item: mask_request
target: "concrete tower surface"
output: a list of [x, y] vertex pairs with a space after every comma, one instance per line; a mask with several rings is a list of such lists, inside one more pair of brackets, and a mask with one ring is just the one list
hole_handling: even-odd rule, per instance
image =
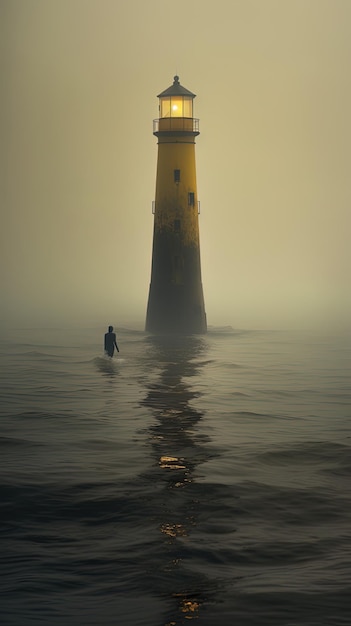
[[197, 196], [195, 154], [195, 138], [199, 133], [199, 120], [193, 117], [193, 102], [195, 95], [179, 83], [179, 77], [175, 75], [173, 84], [159, 95], [159, 119], [154, 120], [154, 134], [158, 139], [158, 153], [155, 200], [154, 205], [154, 222], [152, 264], [146, 323], [146, 331], [160, 333], [200, 334], [207, 332], [207, 327], [201, 276], [199, 229], [199, 204]]

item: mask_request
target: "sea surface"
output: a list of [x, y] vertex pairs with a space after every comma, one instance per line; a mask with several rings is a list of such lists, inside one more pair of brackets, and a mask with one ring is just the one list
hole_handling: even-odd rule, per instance
[[6, 331], [1, 337], [0, 506], [1, 540], [0, 626], [181, 626], [192, 622], [198, 626], [351, 626], [351, 439], [350, 340], [336, 332], [249, 331], [214, 327], [203, 337], [152, 337], [139, 330], [116, 328], [120, 352], [111, 361], [102, 354], [104, 328], [21, 330]]

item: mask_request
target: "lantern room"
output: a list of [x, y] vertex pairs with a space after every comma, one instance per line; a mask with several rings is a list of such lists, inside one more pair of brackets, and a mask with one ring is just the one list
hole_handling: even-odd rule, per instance
[[158, 95], [159, 101], [159, 106], [160, 118], [193, 118], [193, 99], [197, 96], [179, 84], [179, 76], [174, 76], [174, 80], [173, 85]]

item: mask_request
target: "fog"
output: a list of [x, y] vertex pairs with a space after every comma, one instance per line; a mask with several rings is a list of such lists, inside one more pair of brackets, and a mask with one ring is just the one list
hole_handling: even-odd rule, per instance
[[144, 325], [150, 276], [153, 220], [151, 205], [155, 189], [157, 140], [152, 133], [152, 120], [158, 116], [157, 94], [172, 84], [174, 74], [179, 74], [181, 84], [196, 94], [194, 115], [200, 119], [200, 134], [196, 143], [198, 193], [201, 202], [200, 227], [202, 274], [208, 324], [248, 328], [331, 326], [345, 328], [350, 318], [350, 122], [351, 2], [347, 0], [219, 0], [215, 3], [198, 0], [178, 0], [175, 4], [151, 0], [2, 0], [0, 7], [2, 62], [1, 146], [2, 198], [2, 323], [8, 326], [59, 326], [67, 324]]

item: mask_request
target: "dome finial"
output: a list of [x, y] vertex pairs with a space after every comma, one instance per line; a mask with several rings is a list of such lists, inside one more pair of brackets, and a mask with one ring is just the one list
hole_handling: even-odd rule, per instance
[[176, 75], [174, 77], [174, 84], [179, 84], [179, 77], [180, 76]]

